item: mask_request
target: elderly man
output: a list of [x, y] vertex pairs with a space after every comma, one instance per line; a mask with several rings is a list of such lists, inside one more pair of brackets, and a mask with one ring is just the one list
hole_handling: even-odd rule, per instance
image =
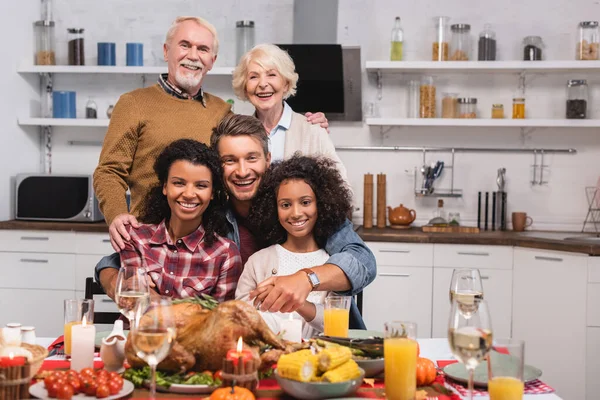
[[[178, 17], [167, 32], [163, 50], [168, 66], [168, 73], [160, 76], [156, 85], [127, 93], [121, 96], [114, 109], [94, 176], [94, 189], [109, 228], [112, 246], [117, 252], [125, 247], [121, 237], [129, 238], [125, 225], [130, 224], [137, 226], [137, 220], [146, 192], [156, 181], [152, 167], [155, 159], [165, 147], [176, 139], [189, 138], [208, 144], [212, 130], [224, 116], [230, 113], [230, 105], [221, 99], [202, 90], [202, 82], [207, 72], [211, 70], [216, 60], [219, 46], [216, 30], [208, 21], [197, 17]], [[307, 113], [309, 121], [327, 126], [327, 122], [322, 113], [313, 114]], [[129, 212], [126, 200], [126, 192], [129, 187], [131, 195], [131, 206]]]

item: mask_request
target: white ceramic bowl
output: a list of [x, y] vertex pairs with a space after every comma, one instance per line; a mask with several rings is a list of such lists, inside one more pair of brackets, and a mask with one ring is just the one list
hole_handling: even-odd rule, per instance
[[380, 375], [384, 370], [384, 358], [378, 358], [374, 359], [355, 359], [355, 360], [359, 367], [365, 371], [365, 378], [370, 378]]
[[366, 372], [361, 368], [361, 374], [358, 378], [351, 380], [337, 383], [315, 382], [304, 382], [296, 381], [280, 377], [276, 369], [274, 374], [278, 383], [284, 392], [298, 399], [313, 400], [323, 399], [335, 397], [346, 396], [355, 393], [361, 385]]

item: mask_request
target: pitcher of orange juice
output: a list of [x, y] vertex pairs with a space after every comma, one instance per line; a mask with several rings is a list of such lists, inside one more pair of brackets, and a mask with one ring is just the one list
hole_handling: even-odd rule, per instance
[[349, 321], [349, 312], [351, 300], [351, 296], [330, 296], [325, 299], [324, 314], [324, 334], [329, 336], [348, 337]]

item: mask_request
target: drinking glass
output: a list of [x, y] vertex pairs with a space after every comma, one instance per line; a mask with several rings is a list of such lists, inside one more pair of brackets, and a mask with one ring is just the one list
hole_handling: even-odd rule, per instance
[[479, 269], [454, 269], [451, 280], [449, 296], [451, 305], [455, 299], [459, 304], [459, 308], [466, 318], [469, 318], [473, 312], [477, 309], [478, 304], [483, 298], [483, 287]]
[[397, 321], [384, 323], [384, 362], [385, 388], [386, 398], [392, 400], [414, 400], [416, 393], [416, 369], [418, 354], [418, 344], [416, 340], [417, 325], [411, 322]]
[[134, 311], [135, 324], [130, 332], [130, 336], [133, 348], [137, 356], [146, 362], [151, 367], [150, 395], [154, 399], [156, 392], [156, 366], [168, 356], [174, 343], [176, 332], [175, 321], [173, 312], [171, 299], [163, 296], [158, 296], [150, 299], [147, 304], [138, 302]]
[[488, 355], [488, 391], [490, 396], [490, 400], [519, 400], [523, 399], [524, 389], [523, 372], [524, 368], [524, 341], [516, 339], [495, 339], [491, 350]]
[[324, 334], [329, 336], [348, 337], [349, 323], [349, 311], [351, 300], [351, 296], [330, 296], [325, 299], [324, 312]]
[[94, 300], [90, 299], [64, 299], [64, 349], [65, 355], [70, 356], [71, 354], [71, 330], [72, 326], [81, 324], [84, 316], [86, 320], [86, 324], [93, 324], [94, 318]]
[[461, 304], [455, 300], [452, 304], [451, 309], [448, 328], [448, 338], [450, 347], [452, 352], [459, 361], [464, 364], [468, 372], [469, 376], [468, 384], [469, 400], [473, 399], [473, 388], [474, 370], [477, 366], [485, 357], [490, 350], [492, 343], [492, 329], [491, 320], [487, 303], [483, 300], [480, 301], [476, 309], [467, 317], [461, 310]]
[[130, 325], [130, 330], [133, 326], [135, 312], [138, 307], [144, 309], [149, 304], [150, 292], [146, 268], [123, 265], [119, 271], [116, 284], [115, 295], [115, 301], [119, 310], [124, 316], [128, 318]]

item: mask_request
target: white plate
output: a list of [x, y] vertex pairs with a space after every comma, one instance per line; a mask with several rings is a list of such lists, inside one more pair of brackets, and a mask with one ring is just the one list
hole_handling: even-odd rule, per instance
[[[207, 394], [211, 393], [215, 390], [221, 386], [198, 385], [172, 384], [169, 388], [157, 385], [156, 389], [160, 392], [170, 393], [189, 394]], [[144, 386], [149, 387], [149, 380], [144, 381]]]
[[[41, 381], [29, 387], [29, 393], [33, 396], [40, 399], [49, 399], [48, 394], [43, 381]], [[108, 397], [104, 398], [106, 400], [119, 399], [132, 393], [134, 389], [133, 383], [127, 380], [123, 380], [123, 387], [119, 393]], [[91, 396], [87, 396], [84, 394], [80, 393], [72, 397], [76, 399], [79, 398], [86, 398], [91, 399]]]

